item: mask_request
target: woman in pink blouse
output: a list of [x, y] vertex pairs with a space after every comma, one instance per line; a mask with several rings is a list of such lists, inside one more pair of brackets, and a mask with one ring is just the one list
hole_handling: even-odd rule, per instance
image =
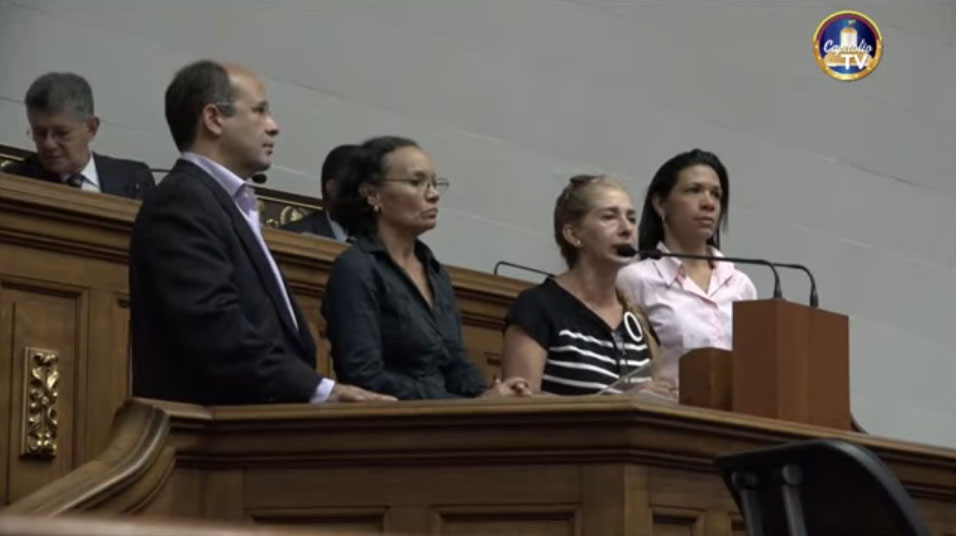
[[[658, 336], [662, 351], [657, 379], [678, 386], [678, 362], [681, 355], [694, 348], [709, 347], [732, 349], [732, 302], [756, 299], [756, 290], [750, 278], [731, 263], [661, 257], [657, 260], [644, 259], [620, 270], [617, 280], [619, 289], [635, 304], [645, 311]], [[719, 227], [725, 226], [728, 208], [729, 187], [727, 170], [715, 154], [698, 149], [676, 155], [663, 164], [652, 179], [646, 194], [639, 225], [638, 246], [642, 251], [656, 249], [665, 252], [719, 256]]]

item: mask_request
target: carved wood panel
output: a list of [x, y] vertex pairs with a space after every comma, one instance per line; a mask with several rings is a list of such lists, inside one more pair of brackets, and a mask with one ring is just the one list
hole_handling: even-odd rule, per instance
[[336, 533], [344, 536], [349, 534], [364, 535], [375, 533], [385, 533], [387, 529], [388, 506], [371, 506], [365, 507], [318, 508], [266, 508], [249, 510], [248, 513], [255, 522], [277, 525], [288, 525], [303, 526]]
[[579, 510], [573, 505], [523, 505], [519, 506], [507, 505], [484, 505], [479, 507], [444, 507], [434, 509], [432, 513], [433, 519], [430, 533], [434, 535], [475, 536], [504, 534], [526, 536], [569, 536], [581, 534]]
[[481, 367], [485, 374], [486, 380], [490, 383], [495, 376], [501, 377], [501, 365], [500, 356], [503, 334], [496, 328], [483, 325], [464, 324], [462, 330], [467, 353], [470, 359]]
[[[0, 351], [4, 354], [4, 383], [8, 385], [4, 435], [6, 439], [4, 464], [9, 466], [4, 493], [6, 502], [13, 501], [72, 470], [74, 459], [76, 372], [87, 356], [84, 348], [87, 305], [87, 295], [83, 290], [57, 284], [8, 278], [0, 282], [0, 332], [9, 335]], [[28, 445], [44, 440], [42, 434], [49, 434], [50, 445], [34, 450]], [[54, 416], [49, 413], [54, 399], [56, 407]], [[52, 355], [54, 363], [47, 362]]]
[[[0, 283], [4, 294], [3, 319], [0, 323], [0, 384], [4, 387], [0, 396], [8, 396], [12, 389], [22, 390], [22, 381], [12, 382], [23, 374], [23, 368], [10, 360], [21, 359], [24, 345], [51, 350], [58, 354], [60, 374], [58, 446], [56, 470], [37, 472], [38, 460], [24, 466], [32, 468], [26, 473], [0, 462], [0, 506], [16, 499], [10, 490], [29, 490], [86, 461], [100, 450], [107, 439], [113, 415], [126, 398], [128, 385], [128, 300], [126, 296], [127, 270], [121, 259], [112, 258], [99, 249], [87, 256], [58, 242], [54, 244], [44, 242], [43, 231], [59, 238], [56, 218], [50, 218], [28, 224], [0, 216]], [[6, 438], [17, 424], [11, 420], [13, 400], [0, 401], [0, 437]], [[12, 238], [7, 224], [28, 229], [37, 234], [24, 241]], [[29, 344], [16, 341], [15, 325], [29, 328]], [[17, 453], [7, 451], [10, 441], [1, 441], [0, 460], [12, 460]], [[74, 223], [68, 231], [89, 239], [89, 230]], [[15, 211], [2, 215], [13, 219]], [[14, 482], [25, 477], [27, 482]], [[61, 341], [55, 344], [43, 341]]]
[[[662, 535], [667, 536], [678, 535], [685, 536], [731, 536], [735, 534], [730, 515], [726, 512], [715, 510], [700, 510], [692, 508], [685, 508], [667, 507], [667, 508], [652, 508], [653, 526], [653, 535], [658, 536]], [[747, 534], [738, 524], [741, 529], [740, 534]], [[693, 502], [692, 498], [688, 498], [688, 502]]]
[[317, 370], [323, 375], [329, 377], [334, 377], [329, 354], [329, 346], [328, 341], [324, 337], [325, 326], [324, 319], [321, 314], [321, 301], [319, 297], [304, 289], [293, 289], [293, 293], [303, 315], [307, 320], [311, 334], [316, 342], [318, 350], [317, 361]]
[[653, 536], [695, 536], [693, 530], [693, 524], [675, 523], [666, 522], [662, 523], [655, 523], [653, 530]]
[[[547, 528], [546, 534], [579, 534], [577, 509], [580, 505], [579, 470], [573, 467], [469, 466], [452, 465], [439, 471], [412, 467], [358, 467], [346, 468], [254, 469], [246, 471], [244, 483], [245, 506], [255, 519], [263, 518], [263, 512], [323, 512], [344, 526], [368, 527], [376, 507], [382, 511], [384, 530], [401, 533], [467, 534], [516, 533], [491, 531], [497, 527], [532, 527], [538, 524]], [[383, 507], [373, 505], [390, 505], [387, 517]]]
[[[13, 418], [12, 409], [14, 398], [12, 387], [14, 369], [13, 324], [12, 320], [13, 316], [12, 304], [6, 303], [2, 285], [0, 281], [0, 437], [8, 437], [12, 435], [11, 424]], [[0, 440], [0, 508], [10, 502], [8, 495], [9, 469], [8, 459], [11, 442], [7, 440]]]
[[60, 370], [58, 353], [52, 350], [34, 347], [24, 347], [21, 364], [23, 373], [22, 382], [21, 442], [19, 453], [22, 458], [45, 459], [50, 460], [56, 456], [58, 446], [59, 416]]
[[652, 534], [655, 536], [698, 536], [695, 528], [703, 513], [695, 510], [669, 508], [665, 509], [655, 508], [652, 512], [653, 525]]
[[82, 463], [94, 456], [105, 446], [112, 421], [103, 417], [115, 412], [130, 394], [129, 299], [127, 293], [94, 288], [90, 293], [90, 315], [89, 352], [91, 357], [86, 368], [78, 372], [78, 391], [77, 400], [81, 402], [77, 418], [80, 428], [85, 431], [77, 440], [77, 462]]

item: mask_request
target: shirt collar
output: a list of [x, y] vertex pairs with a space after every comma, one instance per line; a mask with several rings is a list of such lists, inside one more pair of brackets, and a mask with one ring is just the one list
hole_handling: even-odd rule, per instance
[[[728, 280], [732, 277], [736, 270], [734, 264], [729, 261], [716, 262], [715, 264], [712, 277], [716, 284], [714, 288], [720, 287]], [[725, 257], [717, 248], [710, 246], [710, 254], [717, 257]]]
[[100, 184], [97, 170], [92, 152], [90, 152], [90, 157], [88, 162], [80, 173], [83, 177], [83, 180], [92, 184], [98, 189], [100, 189]]
[[326, 211], [324, 213], [327, 220], [333, 233], [335, 239], [343, 242], [347, 240], [348, 236], [341, 224], [340, 224], [330, 216], [330, 214]]
[[192, 152], [184, 152], [181, 156], [182, 159], [194, 164], [199, 167], [214, 179], [233, 199], [237, 199], [244, 188], [251, 188], [246, 181], [241, 178], [224, 166], [202, 155]]
[[[683, 263], [680, 258], [672, 257], [661, 257], [660, 259], [652, 260], [654, 264], [661, 276], [669, 285], [673, 284], [681, 273], [683, 268]], [[735, 270], [734, 264], [728, 261], [722, 262], [715, 262], [713, 268], [712, 277], [716, 284], [714, 288], [721, 285], [725, 282], [734, 274]], [[708, 245], [709, 255], [717, 257], [725, 256], [716, 248]], [[656, 247], [660, 251], [666, 253], [671, 253], [663, 242], [659, 242]]]
[[[388, 252], [375, 232], [368, 232], [355, 235], [351, 238], [354, 245], [364, 251], [381, 256], [388, 257]], [[433, 270], [439, 271], [441, 266], [428, 246], [416, 238], [415, 243], [415, 255]]]
[[[652, 262], [665, 282], [669, 285], [673, 284], [676, 280], [680, 272], [683, 265], [680, 259], [672, 257], [660, 257], [662, 258], [652, 260]], [[662, 242], [659, 242], [655, 248], [665, 253], [671, 253]]]

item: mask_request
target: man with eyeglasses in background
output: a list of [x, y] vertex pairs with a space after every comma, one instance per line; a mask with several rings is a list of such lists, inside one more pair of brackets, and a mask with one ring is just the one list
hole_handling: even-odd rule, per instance
[[7, 167], [4, 171], [11, 174], [64, 184], [87, 191], [98, 192], [140, 200], [155, 184], [148, 166], [142, 162], [115, 158], [93, 153], [89, 147], [100, 126], [100, 119], [95, 116], [92, 92], [89, 83], [82, 77], [72, 73], [51, 72], [43, 75], [32, 83], [25, 97], [26, 112], [30, 126], [28, 133], [36, 145], [36, 154], [23, 162]]

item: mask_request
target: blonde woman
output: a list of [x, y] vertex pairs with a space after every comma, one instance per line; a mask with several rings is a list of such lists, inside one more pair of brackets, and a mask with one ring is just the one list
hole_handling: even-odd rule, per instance
[[619, 182], [607, 176], [581, 175], [572, 178], [557, 200], [554, 212], [554, 236], [569, 270], [521, 294], [507, 315], [503, 351], [503, 370], [505, 377], [518, 376], [526, 379], [534, 392], [563, 395], [578, 395], [623, 391], [611, 386], [624, 376], [643, 368], [629, 379], [637, 389], [646, 388], [669, 397], [671, 387], [651, 381], [650, 364], [656, 353], [654, 336], [641, 311], [631, 306], [617, 293], [615, 283], [618, 272], [631, 259], [620, 255], [617, 248], [634, 244], [636, 235], [635, 212], [630, 196]]

